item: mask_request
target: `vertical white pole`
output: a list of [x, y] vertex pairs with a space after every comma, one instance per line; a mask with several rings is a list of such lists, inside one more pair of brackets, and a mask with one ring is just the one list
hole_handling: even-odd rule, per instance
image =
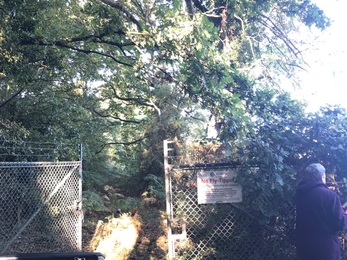
[[78, 209], [77, 209], [79, 214], [77, 226], [77, 249], [81, 251], [82, 249], [82, 223], [83, 219], [82, 200], [82, 179], [83, 175], [82, 170], [83, 152], [83, 148], [82, 144], [79, 144], [80, 161], [79, 170], [79, 177], [78, 181], [79, 197], [78, 199], [79, 201], [77, 205]]
[[168, 153], [168, 141], [164, 140], [163, 144], [164, 156], [164, 161], [165, 181], [166, 202], [167, 223], [168, 239], [168, 255], [169, 259], [173, 259], [174, 257], [174, 241], [172, 241], [172, 234], [171, 225], [172, 217], [171, 202], [172, 204], [171, 197], [171, 181], [169, 168]]

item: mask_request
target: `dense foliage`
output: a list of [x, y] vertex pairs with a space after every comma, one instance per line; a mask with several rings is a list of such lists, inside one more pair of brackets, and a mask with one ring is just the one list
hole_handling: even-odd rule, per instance
[[[320, 161], [342, 181], [345, 176], [345, 111], [339, 108], [324, 108], [319, 113], [306, 115], [303, 106], [281, 90], [281, 84], [288, 81], [297, 86], [296, 71], [306, 67], [297, 37], [290, 37], [302, 26], [315, 26], [323, 30], [330, 23], [318, 7], [308, 0], [207, 1], [191, 0], [154, 1], [72, 0], [15, 0], [0, 2], [0, 132], [2, 139], [17, 141], [42, 141], [75, 145], [84, 143], [84, 157], [85, 189], [89, 192], [102, 191], [105, 184], [121, 187], [126, 194], [138, 195], [145, 191], [158, 197], [163, 194], [163, 168], [162, 141], [166, 139], [206, 138], [206, 127], [214, 120], [219, 139], [228, 150], [227, 157], [240, 161], [244, 167], [240, 175], [240, 181], [245, 188], [245, 197], [253, 209], [259, 211], [266, 217], [278, 214], [282, 204], [290, 204], [298, 172], [309, 162]], [[276, 207], [268, 199], [274, 196], [282, 199]]]

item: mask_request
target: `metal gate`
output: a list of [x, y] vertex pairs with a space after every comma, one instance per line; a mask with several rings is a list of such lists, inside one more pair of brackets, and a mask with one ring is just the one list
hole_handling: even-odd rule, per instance
[[166, 196], [168, 231], [169, 255], [170, 259], [214, 259], [243, 260], [247, 259], [254, 260], [272, 259], [291, 260], [295, 259], [295, 249], [294, 245], [278, 232], [265, 225], [261, 225], [256, 218], [242, 209], [242, 205], [232, 204], [198, 204], [197, 185], [197, 173], [202, 169], [210, 169], [219, 170], [225, 168], [231, 168], [235, 169], [238, 166], [225, 163], [207, 163], [206, 158], [202, 159], [197, 155], [185, 152], [177, 152], [177, 147], [173, 147], [173, 142], [164, 141], [164, 158], [166, 182]]
[[82, 195], [82, 161], [73, 161], [71, 162], [0, 162], [0, 243], [1, 253], [27, 253], [79, 251], [82, 247], [82, 213], [81, 209]]

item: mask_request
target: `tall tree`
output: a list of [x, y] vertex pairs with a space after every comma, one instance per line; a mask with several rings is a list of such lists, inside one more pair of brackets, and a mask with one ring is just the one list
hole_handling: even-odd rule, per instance
[[[245, 129], [248, 116], [244, 102], [264, 102], [253, 98], [246, 94], [258, 94], [253, 90], [267, 84], [273, 86], [281, 78], [291, 76], [294, 68], [300, 68], [300, 52], [288, 33], [298, 24], [314, 25], [323, 29], [329, 23], [321, 11], [309, 1], [197, 1], [140, 1], [134, 0], [124, 1], [104, 0], [74, 1], [53, 0], [47, 1], [25, 0], [0, 1], [1, 26], [0, 53], [1, 101], [0, 112], [3, 121], [15, 122], [28, 130], [26, 138], [38, 138], [42, 135], [49, 140], [69, 140], [73, 132], [85, 132], [84, 137], [80, 141], [97, 145], [89, 140], [98, 140], [100, 145], [137, 145], [138, 150], [132, 148], [142, 159], [141, 148], [154, 142], [159, 146], [164, 138], [185, 137], [189, 129], [184, 127], [187, 122], [206, 120], [213, 114], [222, 130], [232, 133], [232, 139]], [[197, 117], [193, 114], [200, 109], [207, 111]], [[255, 68], [260, 68], [260, 73], [255, 73]], [[120, 155], [118, 159], [127, 158]]]

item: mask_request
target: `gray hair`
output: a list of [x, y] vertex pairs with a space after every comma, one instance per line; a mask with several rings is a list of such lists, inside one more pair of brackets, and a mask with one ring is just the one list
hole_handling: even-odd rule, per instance
[[306, 180], [321, 180], [322, 178], [325, 174], [325, 169], [321, 164], [317, 163], [312, 163], [314, 164], [311, 164], [305, 169], [304, 174]]

